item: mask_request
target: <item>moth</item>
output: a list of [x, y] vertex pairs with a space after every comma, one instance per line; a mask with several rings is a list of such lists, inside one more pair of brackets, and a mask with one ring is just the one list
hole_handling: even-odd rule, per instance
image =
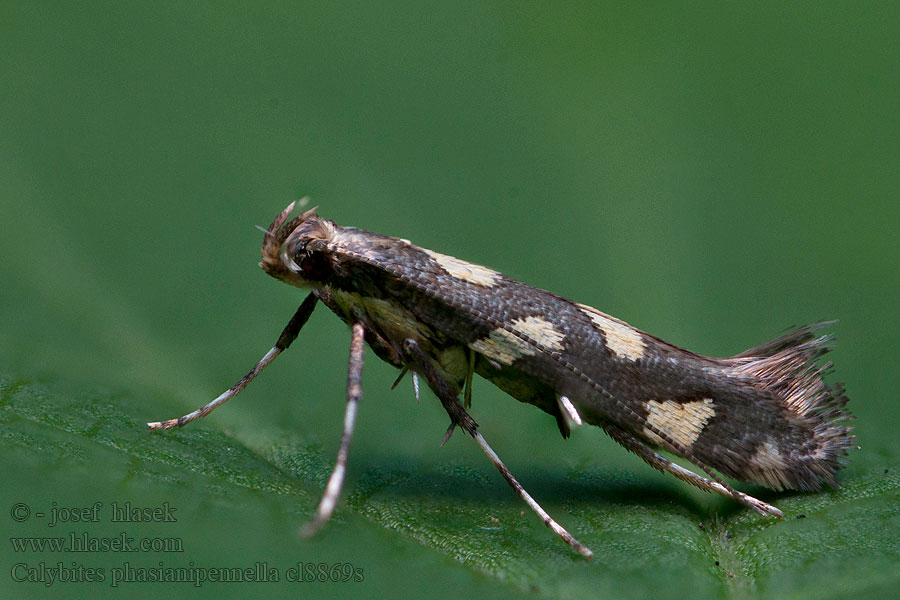
[[[475, 440], [515, 491], [559, 537], [588, 559], [593, 553], [561, 526], [531, 497], [487, 443], [469, 412], [473, 375], [477, 374], [518, 400], [535, 406], [552, 416], [564, 438], [573, 427], [586, 423], [600, 427], [619, 443], [651, 465], [701, 489], [729, 497], [763, 515], [782, 518], [780, 509], [733, 488], [722, 476], [775, 489], [817, 490], [824, 485], [838, 487], [836, 476], [854, 442], [842, 384], [825, 384], [823, 376], [833, 365], [818, 360], [832, 348], [833, 336], [819, 334], [829, 321], [798, 328], [777, 339], [726, 359], [699, 355], [654, 337], [594, 308], [521, 283], [488, 268], [416, 246], [409, 241], [339, 225], [318, 216], [315, 207], [288, 221], [293, 202], [265, 229], [260, 266], [268, 274], [288, 284], [310, 290], [272, 348], [244, 377], [212, 402], [180, 418], [147, 424], [151, 430], [176, 428], [205, 415], [237, 394], [294, 341], [319, 301], [351, 327], [351, 337], [345, 418], [337, 459], [316, 512], [304, 531], [314, 533], [332, 516], [343, 482], [361, 389], [364, 343], [382, 360], [401, 370], [395, 385], [410, 371], [418, 394], [418, 377], [423, 377], [451, 418], [444, 442], [458, 426]], [[659, 449], [683, 458], [705, 474], [700, 475], [661, 456]]]

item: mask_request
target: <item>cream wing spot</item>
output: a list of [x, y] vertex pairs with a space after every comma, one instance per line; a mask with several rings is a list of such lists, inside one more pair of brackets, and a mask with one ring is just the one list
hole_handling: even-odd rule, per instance
[[421, 250], [425, 253], [448, 274], [455, 278], [486, 287], [490, 287], [496, 284], [500, 276], [498, 272], [482, 266], [473, 264], [451, 256], [438, 253], [424, 248]]
[[538, 316], [530, 316], [524, 318], [515, 320], [510, 324], [510, 328], [535, 342], [542, 347], [555, 350], [563, 350], [562, 342], [564, 334], [555, 329], [554, 325], [550, 322]]
[[498, 328], [491, 332], [488, 337], [479, 339], [471, 343], [469, 347], [490, 359], [506, 365], [511, 365], [516, 359], [526, 356], [536, 354], [537, 349], [514, 334], [504, 329]]
[[648, 428], [652, 427], [664, 433], [675, 442], [684, 447], [690, 447], [697, 439], [708, 422], [715, 414], [714, 403], [712, 399], [706, 398], [701, 400], [690, 402], [678, 402], [669, 400], [660, 402], [651, 399], [647, 404], [648, 414], [644, 434], [657, 444], [663, 445], [663, 440]]
[[784, 474], [789, 470], [789, 466], [774, 440], [770, 438], [759, 446], [749, 461], [749, 469], [754, 473], [753, 480], [773, 489], [782, 489], [790, 484]]
[[589, 317], [604, 336], [607, 347], [616, 355], [634, 361], [643, 357], [646, 345], [639, 331], [621, 321], [603, 313], [592, 307], [582, 304], [576, 305]]
[[538, 316], [531, 316], [514, 320], [505, 328], [498, 328], [491, 332], [488, 337], [479, 339], [469, 344], [472, 349], [500, 363], [509, 365], [517, 359], [523, 357], [537, 354], [539, 348], [554, 350], [562, 350], [564, 334], [555, 329], [552, 323]]
[[785, 469], [787, 465], [776, 444], [770, 439], [760, 445], [749, 461], [752, 467], [761, 470], [781, 470]]

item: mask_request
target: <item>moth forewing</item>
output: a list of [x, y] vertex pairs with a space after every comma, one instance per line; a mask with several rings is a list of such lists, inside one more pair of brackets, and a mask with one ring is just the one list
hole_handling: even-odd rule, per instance
[[[832, 338], [817, 334], [828, 322], [799, 328], [778, 339], [729, 358], [704, 357], [658, 339], [596, 309], [510, 279], [494, 270], [416, 246], [406, 240], [339, 226], [309, 210], [287, 222], [293, 204], [277, 216], [265, 233], [260, 266], [269, 274], [292, 285], [312, 290], [274, 347], [240, 382], [208, 405], [180, 419], [150, 424], [151, 428], [170, 428], [203, 416], [239, 391], [293, 341], [318, 299], [353, 328], [347, 415], [336, 467], [311, 528], [319, 528], [333, 511], [345, 470], [362, 369], [361, 344], [363, 339], [385, 362], [424, 377], [452, 419], [443, 441], [459, 426], [476, 440], [511, 486], [556, 534], [585, 556], [591, 554], [536, 503], [494, 453], [465, 409], [471, 402], [471, 375], [478, 374], [522, 402], [534, 405], [554, 417], [563, 436], [582, 422], [600, 426], [615, 440], [653, 466], [702, 489], [731, 497], [762, 514], [781, 517], [779, 509], [730, 487], [718, 474], [776, 489], [817, 489], [823, 485], [838, 486], [835, 475], [853, 444], [847, 400], [840, 384], [825, 384], [819, 358], [831, 348]], [[669, 461], [655, 451], [660, 448], [682, 456], [707, 474], [708, 479]]]

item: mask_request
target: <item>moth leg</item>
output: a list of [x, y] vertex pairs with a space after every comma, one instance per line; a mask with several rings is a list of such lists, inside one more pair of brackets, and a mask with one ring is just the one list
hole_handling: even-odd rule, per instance
[[753, 497], [701, 476], [661, 456], [644, 443], [626, 431], [613, 425], [607, 425], [603, 427], [611, 437], [630, 451], [635, 453], [646, 462], [658, 470], [667, 472], [679, 479], [706, 491], [716, 492], [729, 498], [735, 499], [762, 515], [783, 518], [783, 513], [777, 508]]
[[468, 347], [466, 348], [467, 358], [467, 369], [464, 387], [464, 408], [471, 408], [472, 396], [472, 388], [473, 376], [475, 368], [475, 351]]
[[334, 469], [329, 478], [324, 492], [317, 509], [315, 517], [305, 525], [301, 532], [303, 536], [308, 537], [314, 535], [332, 516], [341, 490], [347, 466], [350, 442], [353, 434], [359, 400], [362, 394], [361, 385], [361, 379], [364, 360], [364, 326], [357, 321], [352, 327], [347, 386], [347, 401], [344, 420], [343, 431]]
[[[404, 377], [409, 370], [405, 365], [391, 386], [391, 390], [393, 390], [397, 387]], [[419, 399], [419, 385], [417, 373], [413, 372], [412, 375], [413, 388], [415, 397], [418, 403]]]
[[390, 389], [393, 390], [398, 386], [405, 376], [409, 370], [408, 367], [404, 366], [392, 384]]
[[417, 373], [412, 373], [412, 379], [415, 398], [418, 403], [420, 399], [419, 388], [419, 382]]
[[317, 303], [317, 297], [311, 292], [304, 300], [282, 332], [275, 344], [266, 354], [248, 373], [230, 388], [208, 404], [190, 413], [175, 419], [164, 421], [147, 423], [149, 430], [168, 429], [182, 426], [208, 414], [216, 408], [239, 393], [266, 367], [284, 350], [288, 348], [297, 337], [301, 329], [305, 325]]
[[451, 422], [440, 444], [442, 448], [450, 438], [456, 426], [456, 422]]
[[414, 340], [406, 339], [403, 344], [404, 351], [415, 368], [423, 374], [451, 418], [451, 425], [447, 433], [447, 438], [457, 424], [473, 437], [507, 482], [515, 491], [541, 519], [551, 529], [569, 545], [589, 560], [593, 554], [590, 549], [578, 541], [564, 528], [560, 525], [537, 503], [512, 474], [477, 429], [477, 424], [467, 412], [458, 399], [459, 390], [456, 385], [442, 376]]

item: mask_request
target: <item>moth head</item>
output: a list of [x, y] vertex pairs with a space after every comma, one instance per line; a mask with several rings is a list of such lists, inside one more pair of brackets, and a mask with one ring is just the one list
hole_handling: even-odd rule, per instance
[[259, 266], [270, 275], [285, 282], [298, 287], [304, 287], [322, 282], [331, 272], [331, 266], [325, 248], [334, 231], [334, 225], [329, 221], [319, 218], [316, 214], [316, 206], [286, 222], [295, 205], [292, 201], [273, 221], [265, 232]]

